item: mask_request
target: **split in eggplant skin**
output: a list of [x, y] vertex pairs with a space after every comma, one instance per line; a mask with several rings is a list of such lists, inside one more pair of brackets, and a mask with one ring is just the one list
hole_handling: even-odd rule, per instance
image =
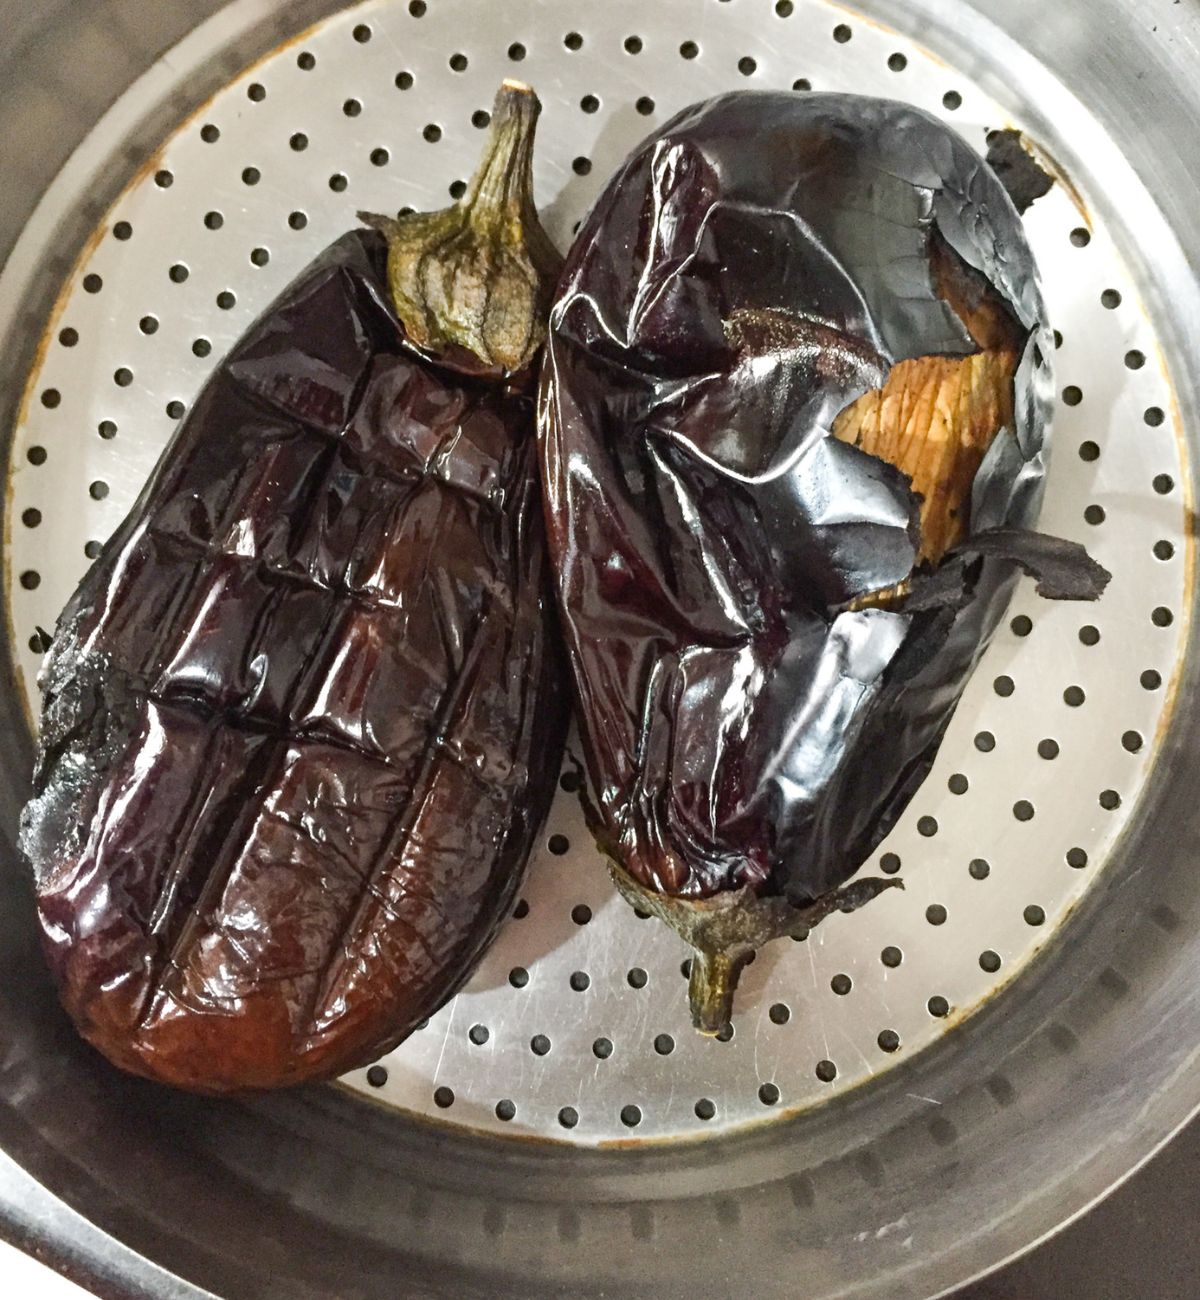
[[[78, 1029], [117, 1065], [161, 1081], [206, 1092], [265, 1088], [331, 1076], [377, 1058], [433, 1012], [469, 974], [509, 907], [555, 788], [568, 712], [542, 522], [530, 377], [557, 264], [532, 208], [530, 164], [537, 100], [525, 86], [502, 87], [480, 176], [462, 207], [383, 224], [395, 247], [432, 242], [422, 281], [392, 300], [387, 239], [375, 230], [349, 233], [318, 258], [249, 331], [215, 372], [136, 505], [64, 610], [42, 676], [44, 707], [34, 795], [23, 817], [22, 844], [33, 865], [46, 954]], [[436, 278], [446, 231], [469, 275]]]
[[891, 828], [924, 778], [967, 680], [1008, 604], [1019, 568], [1039, 576], [1046, 595], [1095, 599], [1108, 577], [1077, 545], [1029, 532], [1040, 510], [1052, 389], [1051, 348], [1034, 262], [1014, 207], [994, 175], [961, 139], [934, 118], [901, 104], [849, 96], [740, 91], [688, 108], [632, 154], [599, 199], [570, 253], [551, 316], [539, 412], [548, 529], [593, 796], [592, 827], [624, 895], [680, 932], [696, 949], [689, 992], [696, 1026], [712, 1034], [728, 1023], [738, 972], [756, 946], [867, 902], [895, 881], [849, 880]]

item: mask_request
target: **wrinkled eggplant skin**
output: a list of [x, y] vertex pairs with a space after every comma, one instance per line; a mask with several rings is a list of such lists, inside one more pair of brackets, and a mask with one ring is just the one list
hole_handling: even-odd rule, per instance
[[122, 1068], [205, 1092], [262, 1088], [331, 1076], [379, 1057], [438, 1007], [465, 978], [509, 908], [557, 781], [567, 708], [542, 523], [529, 375], [501, 385], [437, 367], [408, 348], [386, 292], [386, 244], [375, 232], [353, 232], [323, 253], [249, 332], [214, 374], [138, 502], [66, 607], [43, 671], [44, 713], [34, 797], [23, 818], [23, 846], [34, 868], [46, 952], [68, 1010], [85, 1036]]
[[[967, 680], [1012, 595], [1015, 565], [992, 554], [971, 569], [972, 598], [932, 609], [845, 608], [854, 596], [899, 583], [914, 566], [916, 500], [898, 470], [827, 436], [834, 417], [907, 357], [972, 354], [976, 345], [932, 283], [928, 248], [934, 231], [1005, 300], [1027, 341], [1016, 382], [1016, 428], [998, 434], [974, 482], [970, 531], [1030, 528], [1041, 504], [1045, 437], [1053, 390], [1048, 334], [1034, 263], [1014, 207], [995, 177], [961, 139], [932, 117], [900, 104], [851, 96], [739, 91], [688, 108], [636, 151], [599, 198], [569, 256], [552, 313], [539, 410], [548, 529], [601, 841], [639, 883], [664, 894], [694, 900], [744, 886], [806, 905], [851, 877], [891, 827], [925, 776]], [[752, 320], [765, 341], [741, 353], [730, 344], [730, 321]]]

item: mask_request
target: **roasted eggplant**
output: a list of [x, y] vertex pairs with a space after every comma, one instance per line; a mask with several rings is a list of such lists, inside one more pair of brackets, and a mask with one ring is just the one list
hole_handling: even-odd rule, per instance
[[468, 975], [509, 907], [556, 784], [568, 708], [548, 573], [534, 435], [534, 370], [559, 259], [538, 223], [532, 200], [532, 149], [539, 104], [529, 88], [506, 83], [497, 98], [482, 166], [460, 202], [440, 213], [373, 219], [335, 243], [296, 280], [219, 365], [138, 501], [64, 610], [42, 671], [44, 707], [33, 798], [23, 816], [22, 845], [33, 866], [45, 949], [66, 1007], [84, 1036], [121, 1068], [203, 1092], [266, 1088], [331, 1076], [377, 1058], [435, 1010]]
[[593, 829], [628, 900], [668, 922], [695, 947], [689, 989], [696, 1026], [712, 1034], [727, 1026], [738, 972], [759, 944], [867, 902], [895, 880], [851, 879], [897, 819], [924, 778], [970, 674], [1009, 601], [1019, 569], [1032, 573], [1046, 596], [1096, 598], [1108, 577], [1077, 545], [1033, 534], [1042, 494], [1053, 353], [1033, 257], [1012, 202], [986, 164], [943, 123], [906, 105], [851, 96], [737, 92], [688, 108], [636, 150], [601, 195], [570, 253], [551, 316], [539, 411], [548, 529], [590, 780]]

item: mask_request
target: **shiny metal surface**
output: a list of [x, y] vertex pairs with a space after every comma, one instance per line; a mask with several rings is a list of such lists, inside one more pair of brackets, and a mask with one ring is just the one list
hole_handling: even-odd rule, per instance
[[[485, 1070], [467, 1028], [485, 1019], [452, 1005], [388, 1065], [387, 1099], [474, 1127], [514, 1128], [494, 1118], [495, 1099], [513, 1099], [526, 1130], [587, 1143], [632, 1136], [619, 1108], [639, 1105], [638, 1137], [707, 1129], [680, 1083], [723, 1079], [719, 1123], [746, 1129], [720, 1143], [582, 1153], [435, 1131], [331, 1092], [216, 1108], [116, 1080], [76, 1044], [50, 1004], [24, 930], [15, 862], [1, 959], [33, 992], [3, 1006], [9, 1033], [0, 1139], [56, 1192], [152, 1258], [225, 1294], [326, 1294], [351, 1274], [359, 1295], [385, 1294], [398, 1277], [464, 1294], [555, 1287], [681, 1288], [703, 1276], [776, 1291], [800, 1265], [815, 1294], [929, 1295], [1021, 1248], [1103, 1192], [1195, 1107], [1190, 1063], [1200, 1038], [1188, 997], [1195, 900], [1187, 859], [1190, 806], [1183, 728], [1161, 729], [1163, 752], [1137, 807], [1133, 796], [1160, 728], [1162, 692], [1144, 692], [1135, 676], [1149, 666], [1166, 677], [1185, 616], [1180, 469], [1169, 421], [1145, 426], [1140, 412], [1155, 404], [1174, 414], [1151, 340], [1160, 336], [1185, 428], [1195, 404], [1188, 373], [1174, 363], [1196, 328], [1195, 292], [1178, 245], [1096, 120], [964, 5], [879, 5], [880, 16], [920, 37], [954, 72], [840, 10], [817, 23], [744, 0], [679, 4], [648, 16], [625, 4], [606, 9], [604, 56], [594, 18], [508, 5], [513, 33], [466, 32], [456, 5], [432, 3], [423, 17], [386, 5], [390, 77], [420, 56], [438, 71], [411, 127], [457, 112], [464, 151], [473, 133], [445, 58], [461, 46], [481, 95], [523, 40], [523, 69], [548, 102], [542, 169], [560, 237], [645, 124], [629, 107], [662, 59], [658, 111], [744, 79], [737, 60], [755, 57], [757, 77], [860, 75], [876, 93], [962, 94], [961, 117], [977, 128], [1012, 116], [1053, 152], [1100, 220], [1086, 250], [1069, 241], [1080, 220], [1061, 187], [1031, 213], [1053, 315], [1061, 322], [1060, 382], [1080, 387], [1084, 400], [1062, 411], [1046, 526], [1085, 538], [1126, 581], [1099, 609], [1068, 623], [1027, 686], [1019, 664], [1050, 641], [1059, 612], [1019, 597], [1011, 613], [1036, 619], [1031, 636], [1002, 635], [973, 687], [929, 786], [940, 830], [898, 848], [909, 882], [903, 916], [837, 918], [822, 944], [804, 945], [822, 976], [765, 955], [749, 974], [749, 1021], [729, 1044], [697, 1044], [680, 1025], [682, 984], [670, 938], [616, 908], [594, 866], [570, 877], [555, 853], [537, 865], [530, 914], [510, 927], [469, 997], [498, 998]], [[18, 620], [66, 595], [105, 511], [171, 427], [164, 414], [98, 504], [88, 494], [96, 456], [116, 454], [124, 439], [99, 440], [87, 406], [73, 414], [86, 433], [41, 425], [63, 450], [39, 529], [62, 529], [39, 587], [14, 589]], [[46, 270], [46, 245], [69, 257], [101, 214], [78, 207], [93, 168], [115, 189], [109, 132], [91, 155], [85, 146], [2, 280], [26, 327], [4, 357], [20, 385], [32, 342], [68, 267]], [[261, 25], [271, 5], [233, 5], [128, 102], [121, 128], [160, 141], [187, 109], [168, 89], [185, 83], [198, 96], [281, 34]], [[749, 1125], [766, 1111], [756, 1089], [773, 1081], [791, 1108], [828, 1095], [811, 1070], [824, 1023], [866, 1045], [884, 1027], [901, 1029], [900, 1064], [863, 1089], [850, 1086], [893, 1059], [848, 1048], [833, 1102], [785, 1124]], [[923, 1006], [934, 989], [964, 1009], [987, 996], [976, 927], [994, 927], [1007, 975], [1072, 906], [1066, 942], [1050, 945], [1032, 972], [954, 1033], [917, 1055], [942, 1026]], [[309, 250], [345, 224], [352, 206], [422, 201], [456, 178], [452, 152], [401, 198], [399, 146], [385, 177], [359, 159], [364, 188], [309, 222]], [[189, 395], [203, 372], [186, 350], [197, 315], [163, 313], [156, 341], [178, 328], [175, 350], [138, 362], [157, 405]], [[1184, 212], [1190, 181], [1170, 169], [1179, 134], [1150, 124], [1131, 160], [1145, 170], [1167, 212]], [[1044, 902], [1046, 852], [1032, 850], [1025, 831], [1088, 843], [1090, 866]], [[96, 371], [105, 386], [146, 310], [131, 301], [111, 321], [98, 305]], [[1108, 39], [1131, 23], [1126, 49], [1169, 70], [1177, 48], [1151, 42], [1115, 7], [1099, 6], [1094, 30]], [[1092, 59], [1080, 23], [1055, 46], [1052, 19], [1019, 33], [1057, 58]], [[599, 1061], [590, 1046], [612, 1015], [629, 1016], [631, 1050]], [[50, 417], [106, 391], [68, 364]], [[306, 184], [305, 168], [258, 118], [246, 138]], [[283, 277], [307, 256], [285, 224], [267, 272]], [[1125, 67], [1107, 70], [1106, 130], [1120, 136]], [[586, 942], [591, 987], [574, 1002], [546, 971], [570, 975]], [[293, 1209], [266, 1213], [275, 1250], [256, 1254], [248, 1228], [281, 1193]], [[852, 958], [862, 965], [850, 998], [813, 999]], [[342, 152], [377, 146], [338, 120], [340, 99], [331, 97], [328, 120]], [[163, 238], [221, 237], [164, 206]], [[1008, 869], [979, 882], [964, 868], [983, 841]], [[585, 61], [566, 62], [557, 26], [585, 34]], [[352, 15], [338, 19], [342, 59], [361, 54]], [[519, 952], [532, 976], [521, 1001], [506, 978]], [[582, 843], [569, 802], [548, 830]], [[126, 196], [146, 205], [183, 196], [182, 184]], [[1085, 708], [1062, 704], [1063, 674], [1085, 689]], [[1131, 819], [1109, 867], [1095, 869], [1126, 813]], [[1123, 795], [1117, 818], [1097, 807], [1101, 788]], [[1037, 740], [1055, 737], [1063, 751], [1053, 762], [1036, 756]], [[1176, 615], [1169, 630], [1137, 616], [1162, 606]], [[990, 5], [989, 12], [1022, 27], [1021, 5]], [[970, 777], [968, 796], [943, 795], [953, 772]], [[1091, 74], [1073, 83], [1092, 109], [1099, 83]], [[430, 1104], [433, 1084], [456, 1091], [449, 1111]], [[1089, 438], [1103, 449], [1096, 462], [1070, 457]], [[1011, 807], [1029, 797], [1038, 815], [1018, 825]], [[1095, 306], [1106, 287], [1123, 293], [1120, 310]], [[972, 740], [984, 728], [998, 738], [990, 759]], [[1175, 537], [1176, 557], [1157, 561], [1152, 544]], [[948, 907], [943, 928], [924, 919], [931, 901]], [[679, 1047], [660, 1058], [652, 1040], [669, 1031]], [[1083, 508], [1104, 505], [1104, 525], [1082, 523]], [[558, 1125], [563, 1104], [580, 1111], [574, 1131]], [[593, 118], [577, 105], [587, 92], [605, 102]], [[1136, 756], [1120, 746], [1127, 729], [1144, 736]], [[577, 155], [593, 159], [590, 177], [567, 171]], [[889, 943], [903, 950], [899, 968], [878, 960]], [[648, 973], [641, 991], [627, 983], [632, 961]], [[1083, 621], [1100, 629], [1099, 645], [1077, 639]], [[696, 39], [704, 54], [680, 60], [681, 40]], [[1161, 631], [1163, 663], [1141, 661]], [[1048, 914], [1041, 928], [1023, 918], [1030, 902]], [[390, 112], [374, 122], [399, 133], [405, 122]], [[593, 911], [585, 927], [569, 916], [580, 901]], [[1179, 688], [1185, 710], [1194, 689], [1188, 667]], [[1123, 357], [1136, 348], [1150, 360], [1130, 371]], [[999, 674], [1013, 678], [1012, 697], [994, 693]], [[851, 41], [833, 40], [831, 22], [850, 25]], [[127, 1187], [131, 1150], [145, 1175]], [[882, 1006], [912, 1020], [877, 1024]], [[785, 1001], [792, 1015], [780, 1026], [769, 1009]], [[152, 271], [131, 261], [115, 282]], [[280, 57], [295, 78], [300, 45]], [[530, 1046], [539, 1031], [552, 1041], [544, 1057]], [[903, 73], [887, 67], [896, 50], [908, 51]], [[695, 1243], [715, 1240], [722, 1250], [706, 1259]], [[21, 545], [21, 502], [8, 521]], [[288, 186], [272, 197], [286, 219]]]

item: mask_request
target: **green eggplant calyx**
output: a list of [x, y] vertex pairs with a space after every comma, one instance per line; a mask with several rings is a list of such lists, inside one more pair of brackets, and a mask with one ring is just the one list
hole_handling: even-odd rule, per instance
[[818, 923], [836, 911], [853, 912], [890, 888], [904, 888], [902, 879], [860, 879], [828, 892], [812, 902], [797, 906], [782, 897], [760, 897], [749, 886], [703, 898], [680, 898], [645, 888], [610, 857], [609, 870], [620, 893], [635, 909], [652, 914], [674, 929], [693, 949], [688, 990], [693, 1024], [702, 1034], [716, 1036], [730, 1029], [734, 998], [740, 974], [758, 948], [775, 939], [787, 936], [804, 939]]
[[486, 367], [512, 374], [526, 369], [545, 341], [550, 299], [563, 262], [540, 223], [534, 203], [532, 161], [540, 102], [531, 87], [505, 80], [497, 93], [481, 163], [461, 198], [450, 207], [432, 213], [411, 213], [394, 219], [360, 212], [360, 219], [382, 232], [388, 240], [388, 282], [395, 309], [412, 344], [433, 355], [464, 349]]

